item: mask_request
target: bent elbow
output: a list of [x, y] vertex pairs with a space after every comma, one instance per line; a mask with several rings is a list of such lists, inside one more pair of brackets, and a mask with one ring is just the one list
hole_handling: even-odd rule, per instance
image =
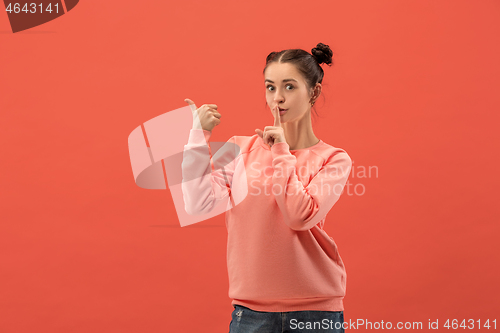
[[209, 205], [205, 205], [202, 207], [189, 204], [186, 203], [185, 208], [185, 210], [188, 215], [195, 216], [207, 214], [211, 212], [213, 210], [212, 209]]
[[302, 220], [293, 220], [291, 221], [287, 221], [287, 224], [292, 230], [297, 231], [306, 231], [312, 228], [312, 226]]
[[187, 214], [193, 216], [197, 215], [195, 210], [194, 212], [188, 205], [185, 205], [185, 210]]

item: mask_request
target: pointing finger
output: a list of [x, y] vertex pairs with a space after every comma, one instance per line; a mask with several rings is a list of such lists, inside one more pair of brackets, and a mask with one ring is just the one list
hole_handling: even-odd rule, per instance
[[274, 113], [273, 111], [274, 119], [274, 126], [277, 127], [281, 127], [281, 123], [280, 119], [279, 108], [277, 104], [274, 108]]
[[187, 98], [184, 100], [190, 107], [192, 112], [196, 111], [197, 109], [195, 103], [191, 100]]

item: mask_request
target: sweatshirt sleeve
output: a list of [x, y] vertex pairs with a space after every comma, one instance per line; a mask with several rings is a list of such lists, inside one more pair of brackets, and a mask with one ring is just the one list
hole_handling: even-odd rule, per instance
[[273, 189], [276, 201], [284, 217], [284, 221], [291, 229], [299, 231], [309, 230], [326, 217], [327, 214], [339, 198], [347, 181], [352, 166], [352, 162], [348, 154], [342, 150], [336, 152], [327, 158], [322, 167], [305, 188], [297, 176], [297, 171], [295, 167], [297, 162], [296, 157], [290, 153], [288, 144], [284, 141], [271, 146], [272, 157], [273, 159], [272, 163], [274, 171], [272, 180], [273, 188], [277, 185], [279, 189]]
[[[199, 129], [191, 129], [190, 132], [188, 142], [184, 147], [182, 165], [182, 185], [181, 185], [186, 212], [190, 215], [203, 215], [209, 213], [230, 195], [230, 187], [232, 183], [235, 162], [232, 158], [234, 151], [234, 145], [225, 145], [219, 149], [213, 159], [208, 141], [211, 135], [210, 131]], [[234, 144], [234, 136], [227, 141]]]

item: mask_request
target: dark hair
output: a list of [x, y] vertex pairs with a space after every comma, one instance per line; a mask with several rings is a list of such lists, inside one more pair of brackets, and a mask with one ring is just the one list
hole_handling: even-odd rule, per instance
[[311, 53], [301, 49], [289, 49], [276, 52], [271, 52], [266, 59], [266, 65], [263, 71], [263, 75], [268, 66], [272, 63], [289, 63], [294, 64], [299, 72], [304, 76], [308, 89], [312, 89], [318, 83], [322, 83], [324, 75], [324, 71], [319, 64], [325, 63], [330, 66], [332, 63], [333, 53], [329, 46], [319, 42], [311, 51]]

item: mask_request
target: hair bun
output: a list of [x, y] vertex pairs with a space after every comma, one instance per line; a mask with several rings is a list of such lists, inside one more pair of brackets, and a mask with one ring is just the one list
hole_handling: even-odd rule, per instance
[[318, 64], [325, 63], [328, 65], [331, 65], [333, 56], [333, 52], [332, 51], [328, 45], [322, 43], [318, 43], [316, 47], [311, 50], [311, 53], [318, 63]]

